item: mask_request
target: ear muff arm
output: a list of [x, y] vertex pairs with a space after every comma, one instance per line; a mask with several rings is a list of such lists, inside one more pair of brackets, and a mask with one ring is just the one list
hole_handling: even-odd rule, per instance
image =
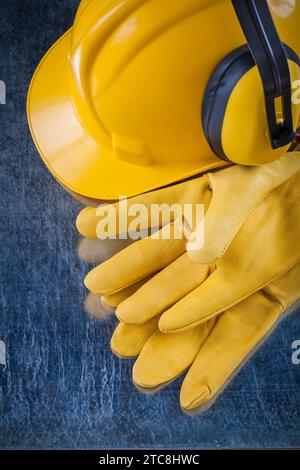
[[[294, 140], [294, 135], [292, 114], [291, 97], [292, 93], [291, 89], [290, 74], [287, 60], [282, 43], [279, 36], [274, 23], [268, 6], [266, 0], [231, 0], [248, 43], [249, 48], [257, 65], [262, 80], [265, 97], [266, 108], [271, 144], [273, 149], [285, 146]], [[283, 122], [278, 122], [276, 114], [276, 101], [281, 100]]]

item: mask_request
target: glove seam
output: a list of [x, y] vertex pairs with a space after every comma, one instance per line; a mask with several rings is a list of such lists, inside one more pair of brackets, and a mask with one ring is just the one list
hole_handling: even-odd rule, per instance
[[268, 299], [274, 303], [275, 303], [280, 306], [282, 313], [288, 308], [284, 300], [272, 293], [272, 292], [268, 286], [264, 288], [263, 287], [262, 291]]

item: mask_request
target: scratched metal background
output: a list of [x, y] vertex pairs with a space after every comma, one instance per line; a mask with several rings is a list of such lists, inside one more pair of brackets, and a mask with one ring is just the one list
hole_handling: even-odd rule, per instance
[[7, 105], [0, 107], [0, 310], [0, 339], [5, 341], [7, 349], [7, 366], [0, 366], [0, 448], [72, 448], [201, 447], [300, 447], [300, 367], [291, 363], [291, 343], [300, 337], [300, 317], [297, 313], [285, 320], [269, 340], [233, 381], [212, 409], [204, 415], [189, 417], [182, 414], [178, 405], [179, 380], [155, 396], [145, 396], [137, 392], [130, 383], [130, 364], [114, 358], [109, 349], [109, 338], [114, 326], [114, 319], [101, 323], [85, 315], [83, 307], [85, 292], [82, 281], [88, 267], [76, 257], [76, 249], [79, 238], [74, 227], [74, 221], [80, 206], [54, 181], [38, 157], [27, 127], [25, 112], [26, 92], [34, 69], [49, 46], [71, 25], [78, 0], [0, 0], [0, 78], [7, 83]]

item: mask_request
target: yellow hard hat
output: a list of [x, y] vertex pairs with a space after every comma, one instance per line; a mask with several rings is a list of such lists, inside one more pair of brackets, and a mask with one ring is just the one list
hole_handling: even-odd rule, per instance
[[[251, 31], [243, 30], [243, 11], [238, 11], [237, 3], [243, 3], [255, 12], [258, 1], [238, 2], [225, 0], [82, 0], [72, 28], [63, 35], [45, 55], [34, 74], [28, 94], [28, 118], [31, 131], [40, 154], [53, 175], [67, 188], [78, 194], [96, 199], [115, 199], [121, 196], [131, 196], [157, 188], [207, 170], [227, 165], [228, 161], [250, 165], [259, 165], [275, 159], [285, 152], [291, 140], [291, 125], [295, 127], [299, 116], [299, 104], [292, 104], [293, 123], [286, 126], [280, 138], [281, 145], [276, 145], [276, 128], [270, 140], [271, 125], [266, 106], [266, 89], [262, 86], [263, 68], [255, 66], [256, 57], [251, 48]], [[261, 14], [271, 13], [279, 35], [283, 43], [289, 80], [285, 85], [291, 89], [291, 83], [300, 78], [299, 66], [300, 44], [300, 3], [293, 0], [272, 0]], [[276, 126], [288, 113], [282, 103], [277, 103]]]

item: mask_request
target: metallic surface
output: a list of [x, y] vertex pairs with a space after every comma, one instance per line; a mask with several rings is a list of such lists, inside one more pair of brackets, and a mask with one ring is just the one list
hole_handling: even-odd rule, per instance
[[1, 246], [0, 281], [0, 339], [6, 343], [6, 367], [0, 364], [0, 448], [86, 448], [179, 447], [183, 448], [230, 447], [300, 447], [300, 366], [292, 363], [292, 342], [300, 338], [300, 321], [299, 312], [283, 321], [270, 339], [241, 371], [211, 410], [205, 414], [193, 417], [183, 415], [178, 405], [179, 380], [155, 396], [139, 395], [130, 382], [131, 366], [115, 358], [110, 351], [109, 340], [115, 321], [110, 319], [101, 324], [85, 315], [82, 305], [86, 294], [82, 281], [89, 267], [79, 261], [76, 254], [78, 238], [74, 225], [79, 206], [53, 179], [37, 156], [26, 122], [26, 95], [30, 79], [38, 61], [55, 39], [66, 30], [77, 6], [76, 0], [2, 0], [0, 6], [0, 78], [7, 83], [7, 104], [0, 107], [0, 240]]

